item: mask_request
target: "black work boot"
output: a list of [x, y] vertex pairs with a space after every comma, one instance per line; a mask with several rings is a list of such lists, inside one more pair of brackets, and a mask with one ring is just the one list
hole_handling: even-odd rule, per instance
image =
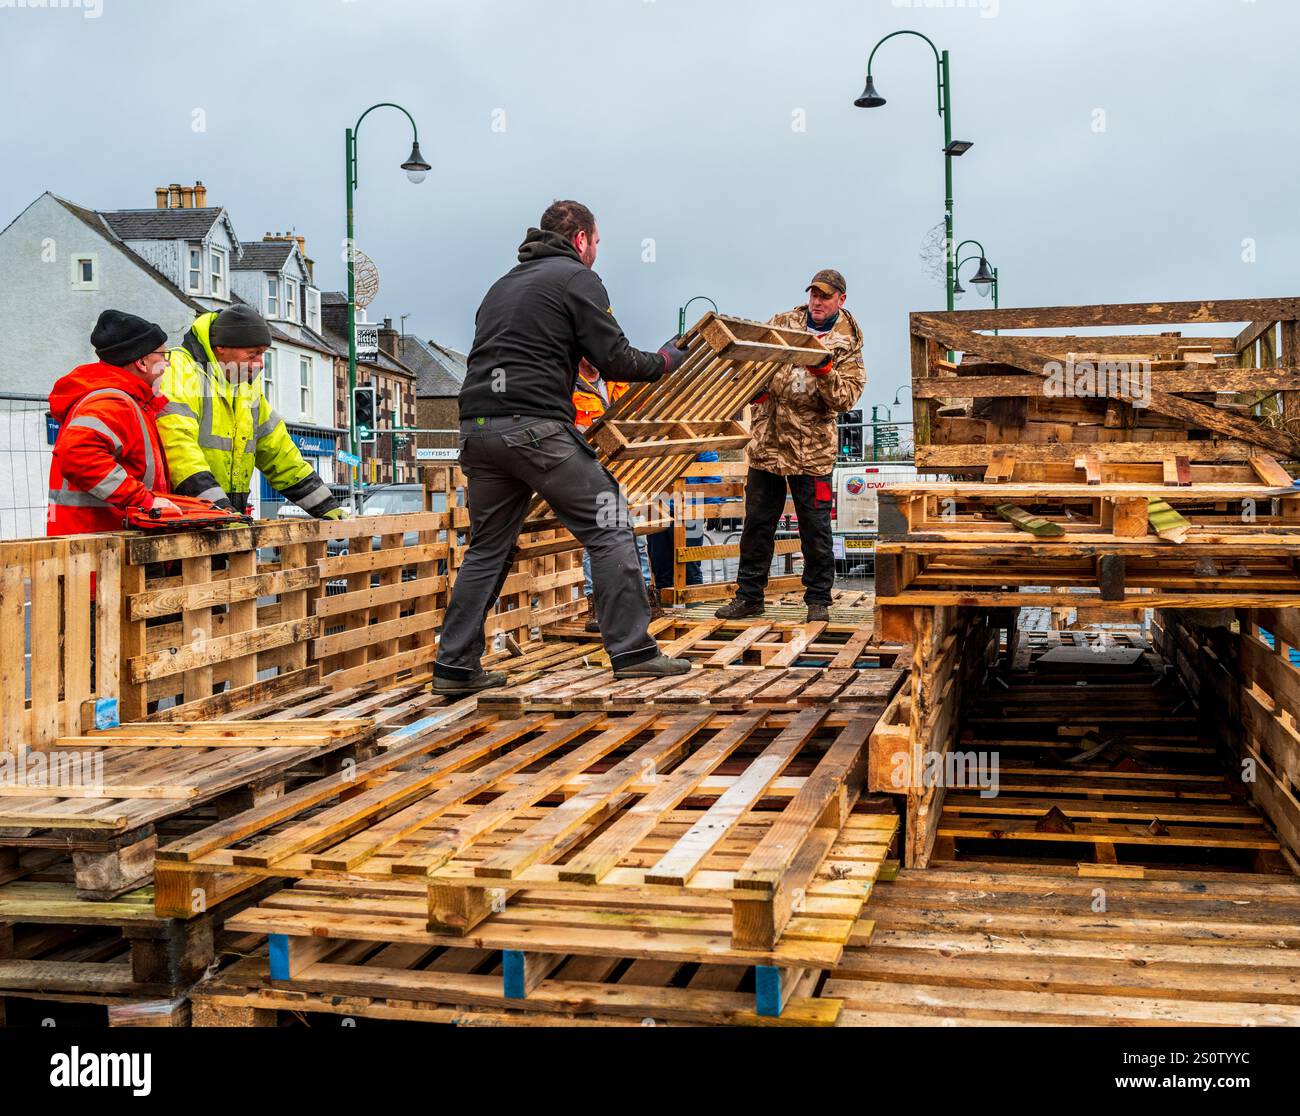
[[807, 611], [806, 622], [829, 621], [829, 606], [822, 604], [808, 604]]
[[763, 601], [752, 601], [737, 597], [732, 601], [716, 610], [714, 614], [716, 618], [727, 620], [761, 616], [765, 613], [765, 606]]
[[465, 696], [506, 685], [507, 675], [502, 672], [486, 672], [481, 670], [469, 679], [457, 680], [435, 676], [432, 685], [432, 693], [450, 696]]
[[641, 663], [615, 670], [614, 675], [616, 679], [635, 678], [661, 678], [688, 673], [691, 669], [691, 660], [672, 658], [660, 653], [654, 658]]
[[588, 612], [588, 618], [585, 624], [584, 630], [588, 633], [600, 633], [600, 627], [596, 612], [595, 599], [591, 596], [587, 597]]

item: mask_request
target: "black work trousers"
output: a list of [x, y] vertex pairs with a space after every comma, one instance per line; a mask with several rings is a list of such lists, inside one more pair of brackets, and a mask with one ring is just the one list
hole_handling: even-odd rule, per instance
[[834, 581], [834, 558], [830, 514], [832, 503], [831, 476], [817, 477], [802, 475], [781, 476], [750, 467], [746, 482], [746, 509], [740, 548], [737, 597], [744, 600], [762, 602], [774, 553], [776, 528], [784, 510], [787, 486], [795, 506], [804, 564], [803, 580], [806, 604], [830, 606]]
[[478, 672], [485, 647], [484, 623], [509, 573], [522, 524], [534, 494], [540, 494], [567, 529], [582, 543], [590, 555], [596, 610], [612, 666], [616, 669], [647, 661], [659, 654], [657, 643], [648, 633], [650, 613], [630, 518], [617, 482], [595, 457], [595, 452], [572, 425], [558, 420], [515, 415], [462, 421], [460, 428], [460, 467], [468, 478], [467, 499], [470, 517], [470, 545], [458, 573], [440, 635], [435, 675], [462, 682]]

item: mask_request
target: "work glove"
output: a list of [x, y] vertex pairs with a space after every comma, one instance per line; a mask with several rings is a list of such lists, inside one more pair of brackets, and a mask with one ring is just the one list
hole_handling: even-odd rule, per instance
[[812, 375], [819, 376], [823, 376], [829, 373], [833, 369], [834, 355], [829, 352], [822, 363], [809, 367], [809, 371]]
[[685, 338], [678, 336], [666, 342], [657, 352], [665, 361], [665, 375], [672, 374], [689, 356]]
[[339, 521], [351, 518], [351, 514], [347, 508], [343, 506], [339, 506], [325, 513], [321, 518], [330, 521]]
[[156, 510], [160, 516], [170, 513], [180, 514], [180, 509], [176, 504], [164, 497], [155, 495], [152, 500], [146, 511], [151, 513]]

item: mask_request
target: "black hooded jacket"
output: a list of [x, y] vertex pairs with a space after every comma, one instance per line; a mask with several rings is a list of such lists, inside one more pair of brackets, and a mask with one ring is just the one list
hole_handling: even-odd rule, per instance
[[468, 371], [458, 399], [460, 419], [517, 414], [561, 419], [572, 424], [576, 414], [572, 399], [580, 359], [586, 356], [607, 381], [628, 382], [656, 381], [667, 367], [663, 355], [633, 349], [611, 312], [609, 297], [599, 277], [582, 263], [575, 249], [559, 234], [530, 228], [518, 254], [520, 263], [492, 286], [477, 312], [475, 338], [468, 360]]

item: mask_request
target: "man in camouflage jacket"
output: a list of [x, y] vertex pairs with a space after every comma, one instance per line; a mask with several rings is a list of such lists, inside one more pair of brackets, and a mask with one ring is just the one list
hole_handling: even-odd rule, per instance
[[855, 405], [865, 386], [861, 329], [845, 307], [846, 282], [838, 270], [820, 270], [808, 288], [809, 303], [771, 318], [770, 324], [813, 331], [833, 353], [822, 366], [807, 368], [789, 365], [778, 370], [767, 390], [755, 400], [746, 487], [746, 512], [740, 548], [737, 597], [714, 614], [725, 619], [763, 615], [764, 593], [774, 552], [776, 528], [784, 509], [787, 486], [795, 504], [804, 561], [803, 581], [809, 621], [827, 620], [834, 579], [834, 562], [830, 515], [833, 500], [832, 473], [838, 450], [837, 416]]

